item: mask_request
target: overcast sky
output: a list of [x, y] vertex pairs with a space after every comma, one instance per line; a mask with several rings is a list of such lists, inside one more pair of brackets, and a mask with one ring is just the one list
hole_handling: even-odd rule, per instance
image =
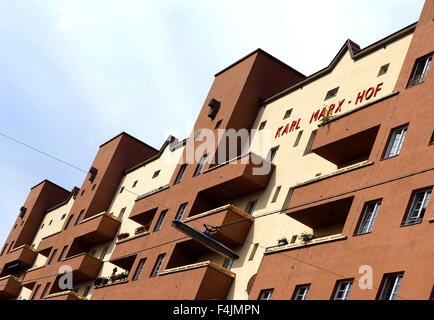
[[[359, 44], [362, 48], [418, 20], [424, 0], [327, 0], [282, 1], [256, 0], [185, 0], [181, 1], [85, 0], [62, 1], [58, 0], [2, 0], [0, 6], [0, 132], [33, 146], [85, 170], [89, 169], [99, 145], [121, 132], [125, 131], [158, 149], [170, 133], [182, 139], [189, 134], [214, 78], [214, 74], [257, 48], [261, 48], [304, 74], [309, 75], [327, 66], [348, 38]], [[48, 179], [69, 190], [74, 186], [81, 187], [85, 174], [0, 136], [0, 246], [2, 246], [31, 188], [44, 179]]]

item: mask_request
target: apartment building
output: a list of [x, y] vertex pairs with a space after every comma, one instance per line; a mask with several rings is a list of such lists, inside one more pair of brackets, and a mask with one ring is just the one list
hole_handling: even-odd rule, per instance
[[[101, 145], [82, 186], [69, 191], [47, 180], [32, 188], [0, 253], [0, 299], [84, 300], [92, 299], [430, 299], [434, 283], [432, 229], [434, 214], [430, 196], [434, 179], [433, 79], [430, 64], [434, 50], [433, 1], [429, 0], [425, 4], [419, 21], [363, 49], [349, 39], [327, 67], [307, 77], [259, 48], [217, 73], [190, 135], [183, 142], [169, 136], [159, 151], [124, 132]], [[372, 285], [367, 289], [360, 286], [367, 270], [372, 272]]]

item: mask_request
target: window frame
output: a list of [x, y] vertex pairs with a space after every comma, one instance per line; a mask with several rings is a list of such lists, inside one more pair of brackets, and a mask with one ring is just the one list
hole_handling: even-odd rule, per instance
[[195, 177], [201, 174], [205, 165], [206, 161], [208, 157], [208, 154], [204, 154], [206, 155], [202, 155], [198, 163], [194, 173], [193, 176], [194, 177]]
[[[377, 218], [382, 203], [382, 199], [376, 199], [378, 200], [373, 200], [365, 203], [363, 209], [362, 213], [361, 215], [355, 232], [354, 235], [360, 235], [367, 234], [371, 233]], [[366, 230], [362, 232], [362, 228], [364, 228], [364, 224], [367, 219], [368, 214], [370, 214], [368, 225]], [[374, 205], [373, 211], [369, 213], [368, 210], [370, 206]]]
[[[388, 142], [383, 155], [382, 160], [384, 160], [398, 156], [402, 150], [403, 144], [407, 135], [408, 129], [409, 128], [408, 123], [392, 129], [389, 135]], [[404, 130], [404, 131], [399, 138], [398, 143], [398, 144], [394, 153], [395, 154], [391, 154], [391, 152], [399, 130]]]
[[[303, 284], [301, 285], [297, 285], [294, 290], [293, 296], [291, 300], [306, 300], [308, 294], [310, 289], [311, 284]], [[300, 293], [300, 290], [302, 290], [304, 289], [306, 290], [302, 293]], [[301, 299], [298, 298], [300, 297]]]
[[[379, 291], [378, 300], [396, 300], [398, 296], [399, 290], [403, 280], [404, 272], [399, 272], [401, 273], [384, 274], [382, 282]], [[393, 277], [395, 277], [393, 284], [392, 291], [390, 292], [390, 296], [386, 299], [385, 294], [387, 294], [386, 290], [388, 283], [388, 281]]]
[[147, 258], [143, 258], [141, 259], [140, 259], [136, 269], [132, 278], [131, 281], [135, 281], [139, 280], [144, 268], [144, 266], [147, 260]]
[[161, 228], [167, 215], [168, 209], [164, 209], [166, 210], [161, 211], [158, 219], [156, 224], [154, 228], [154, 232], [161, 230]]
[[260, 291], [258, 298], [258, 300], [271, 300], [271, 298], [274, 292], [274, 288], [270, 289], [264, 289]]
[[[354, 281], [354, 279], [347, 279], [343, 280], [338, 280], [336, 283], [332, 298], [332, 300], [348, 300], [348, 297], [351, 291]], [[338, 299], [338, 295], [342, 292], [342, 297]], [[341, 286], [345, 286], [342, 289]]]
[[[410, 204], [407, 208], [406, 213], [403, 220], [401, 224], [402, 227], [418, 224], [422, 222], [426, 212], [432, 192], [432, 186], [427, 188], [419, 189], [413, 191], [410, 200]], [[413, 218], [412, 212], [414, 211], [416, 206], [419, 201], [417, 201], [417, 196], [423, 193], [423, 196], [420, 208], [418, 210], [417, 217]], [[423, 211], [421, 215], [422, 209]]]
[[186, 210], [188, 203], [188, 202], [181, 204], [175, 216], [175, 219], [173, 220], [179, 221], [181, 220]]
[[166, 253], [161, 253], [163, 254], [159, 254], [156, 261], [152, 271], [150, 275], [150, 277], [156, 277], [161, 268], [164, 261], [164, 259], [166, 255]]
[[[415, 61], [409, 80], [407, 84], [407, 89], [411, 88], [423, 83], [424, 82], [426, 78], [431, 65], [432, 64], [433, 52], [430, 53], [415, 60]], [[423, 61], [424, 60], [424, 66], [421, 74], [417, 76], [416, 73], [418, 71], [419, 63]]]
[[178, 172], [178, 174], [175, 180], [174, 185], [179, 184], [182, 180], [185, 174], [187, 168], [187, 164], [182, 164]]

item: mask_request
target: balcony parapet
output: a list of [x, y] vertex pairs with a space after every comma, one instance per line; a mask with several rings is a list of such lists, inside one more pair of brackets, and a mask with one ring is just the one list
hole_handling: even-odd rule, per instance
[[186, 219], [185, 220], [186, 223], [204, 217], [223, 211], [227, 210], [231, 210], [232, 212], [236, 213], [245, 218], [250, 220], [253, 219], [253, 216], [233, 205], [229, 204], [227, 204], [227, 205], [198, 214], [190, 217]]
[[18, 295], [21, 289], [22, 285], [22, 281], [16, 277], [12, 275], [7, 275], [9, 276], [1, 277], [0, 280], [0, 300], [3, 299], [9, 299], [16, 298]]
[[44, 299], [50, 300], [48, 299], [59, 300], [88, 300], [87, 298], [83, 296], [76, 293], [76, 292], [69, 290], [71, 291], [64, 291], [47, 295]]
[[127, 242], [137, 238], [149, 235], [150, 233], [149, 231], [145, 231], [145, 232], [140, 233], [130, 236], [127, 238], [119, 240], [116, 243], [116, 245], [121, 244], [125, 242]]
[[316, 238], [307, 242], [303, 243], [290, 244], [282, 246], [278, 246], [268, 247], [264, 253], [265, 255], [279, 252], [297, 249], [304, 248], [311, 246], [338, 241], [347, 239], [347, 236], [340, 234], [334, 234], [336, 235], [332, 235], [324, 237]]
[[159, 273], [159, 276], [163, 276], [169, 274], [186, 271], [205, 267], [210, 267], [232, 278], [235, 278], [236, 274], [233, 272], [221, 266], [214, 262], [210, 261], [203, 261], [205, 262], [201, 262], [193, 264], [183, 266], [164, 270], [163, 272]]
[[142, 199], [157, 193], [167, 189], [170, 188], [169, 184], [166, 184], [143, 194], [137, 197], [135, 201], [138, 201]]

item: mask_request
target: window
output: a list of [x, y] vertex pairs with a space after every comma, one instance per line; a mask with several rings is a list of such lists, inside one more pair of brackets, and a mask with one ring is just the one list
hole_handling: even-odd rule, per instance
[[269, 158], [269, 161], [273, 163], [274, 160], [276, 156], [277, 152], [279, 148], [280, 147], [276, 147], [272, 149], [271, 149], [269, 153], [268, 160]]
[[49, 283], [47, 283], [45, 287], [41, 296], [41, 299], [45, 298], [46, 294], [47, 295], [49, 287], [50, 287], [51, 283], [50, 281]]
[[430, 66], [432, 58], [432, 53], [431, 55], [420, 58], [416, 60], [414, 68], [408, 84], [406, 88], [410, 88], [424, 82]]
[[161, 170], [157, 170], [159, 171], [155, 171], [152, 177], [152, 179], [153, 179], [159, 176], [159, 174]]
[[309, 284], [305, 285], [300, 285], [296, 286], [294, 293], [293, 300], [306, 300], [307, 296], [310, 286]]
[[383, 283], [379, 300], [396, 300], [402, 280], [403, 276], [403, 273], [398, 274], [385, 275], [383, 278]]
[[303, 130], [301, 130], [298, 134], [294, 144], [293, 147], [297, 147], [299, 143], [303, 133]]
[[335, 293], [333, 299], [336, 300], [347, 300], [353, 283], [353, 280], [343, 280], [337, 282]]
[[85, 210], [83, 210], [85, 209], [81, 210], [77, 219], [75, 223], [75, 225], [78, 225], [81, 221], [83, 217]]
[[269, 289], [265, 290], [262, 290], [260, 293], [258, 300], [271, 300], [271, 297], [273, 293], [273, 289]]
[[247, 206], [246, 211], [247, 213], [252, 214], [255, 208], [257, 201], [258, 200], [253, 200], [255, 201], [250, 201]]
[[37, 294], [40, 289], [41, 285], [37, 285], [37, 286], [31, 298], [31, 300], [35, 300]]
[[160, 254], [157, 259], [156, 263], [150, 276], [151, 277], [155, 277], [158, 273], [161, 267], [164, 260], [165, 254]]
[[185, 173], [187, 166], [187, 164], [183, 164], [180, 168], [180, 169], [177, 176], [174, 184], [176, 184], [180, 183]]
[[407, 126], [395, 129], [392, 131], [388, 146], [385, 154], [384, 159], [399, 155], [401, 149], [404, 141], [407, 130]]
[[168, 211], [169, 210], [165, 210], [161, 212], [155, 227], [154, 230], [154, 231], [158, 231], [160, 230], [163, 223], [166, 215]]
[[68, 219], [64, 229], [65, 230], [68, 228], [72, 220], [74, 215], [71, 215]]
[[184, 213], [187, 206], [187, 203], [185, 203], [180, 206], [176, 215], [175, 220], [180, 220], [182, 217]]
[[424, 216], [429, 200], [431, 193], [431, 189], [419, 191], [413, 194], [411, 206], [409, 210], [403, 223], [406, 227], [408, 225], [412, 225], [421, 222]]
[[198, 130], [195, 135], [194, 138], [194, 140], [196, 140], [200, 137], [201, 133], [201, 130]]
[[68, 247], [68, 245], [66, 245], [62, 250], [61, 254], [58, 259], [58, 261], [64, 260], [63, 259], [66, 253], [66, 251]]
[[264, 121], [260, 123], [258, 130], [259, 131], [264, 129], [267, 121]]
[[50, 226], [51, 225], [53, 220], [50, 220], [49, 225]]
[[92, 190], [94, 190], [96, 186], [96, 184], [94, 184], [91, 189]]
[[106, 255], [109, 248], [107, 245], [103, 250], [100, 257], [100, 260], [104, 261], [104, 259]]
[[66, 214], [63, 214], [61, 218], [62, 221], [66, 216]]
[[44, 226], [44, 224], [42, 224], [40, 228], [42, 230]]
[[230, 270], [233, 264], [233, 260], [231, 259], [226, 258], [224, 261], [223, 265], [223, 269], [224, 268], [228, 270]]
[[57, 253], [57, 251], [59, 250], [55, 249], [52, 254], [49, 260], [47, 265], [50, 265], [52, 262], [54, 258]]
[[381, 200], [365, 204], [365, 208], [364, 213], [360, 221], [358, 229], [356, 234], [363, 234], [371, 232], [372, 229], [376, 219], [381, 204]]
[[95, 256], [96, 252], [96, 248], [92, 248], [90, 252], [89, 253], [90, 255]]
[[215, 128], [216, 129], [217, 129], [221, 126], [222, 120], [220, 120], [216, 123]]
[[297, 235], [293, 235], [291, 239], [290, 244], [294, 244], [296, 241], [298, 237]]
[[122, 193], [124, 189], [124, 185], [123, 188], [122, 186], [119, 192], [120, 193]]
[[12, 241], [9, 247], [8, 252], [9, 253], [13, 247], [14, 243], [14, 241]]
[[286, 119], [290, 117], [293, 109], [288, 109], [290, 110], [287, 110], [285, 114], [283, 119]]
[[138, 266], [132, 279], [132, 281], [134, 281], [138, 280], [143, 270], [146, 260], [146, 258], [140, 260]]
[[6, 249], [8, 244], [6, 243], [4, 246], [0, 255], [1, 257], [4, 253], [5, 249]]
[[312, 131], [312, 132], [308, 142], [305, 150], [304, 155], [307, 155], [312, 153], [311, 150], [312, 147], [317, 133], [317, 130], [316, 130]]
[[383, 75], [387, 73], [389, 68], [389, 64], [390, 66], [389, 62], [388, 64], [382, 66], [379, 71], [378, 76], [378, 77]]
[[272, 200], [271, 203], [275, 203], [276, 202], [281, 189], [281, 186], [279, 186], [277, 187]]
[[338, 92], [339, 88], [338, 86], [337, 88], [335, 88], [327, 92], [326, 96], [324, 100], [327, 100], [336, 96]]
[[198, 166], [196, 168], [195, 172], [193, 176], [196, 176], [200, 174], [201, 173], [205, 163], [206, 159], [208, 155], [206, 154], [204, 155], [203, 155], [199, 161]]
[[253, 247], [248, 260], [251, 261], [253, 260], [257, 250], [259, 246], [259, 243], [255, 243], [253, 246]]
[[84, 297], [88, 297], [86, 296], [88, 295], [91, 288], [91, 286], [90, 286], [86, 287], [86, 288], [83, 294]]
[[118, 216], [118, 218], [122, 219], [125, 213], [126, 209], [126, 207], [122, 208]]
[[132, 188], [136, 187], [136, 186], [138, 182], [138, 180], [134, 181], [134, 182], [132, 186]]
[[433, 130], [432, 136], [431, 136], [429, 145], [434, 145], [434, 132]]

